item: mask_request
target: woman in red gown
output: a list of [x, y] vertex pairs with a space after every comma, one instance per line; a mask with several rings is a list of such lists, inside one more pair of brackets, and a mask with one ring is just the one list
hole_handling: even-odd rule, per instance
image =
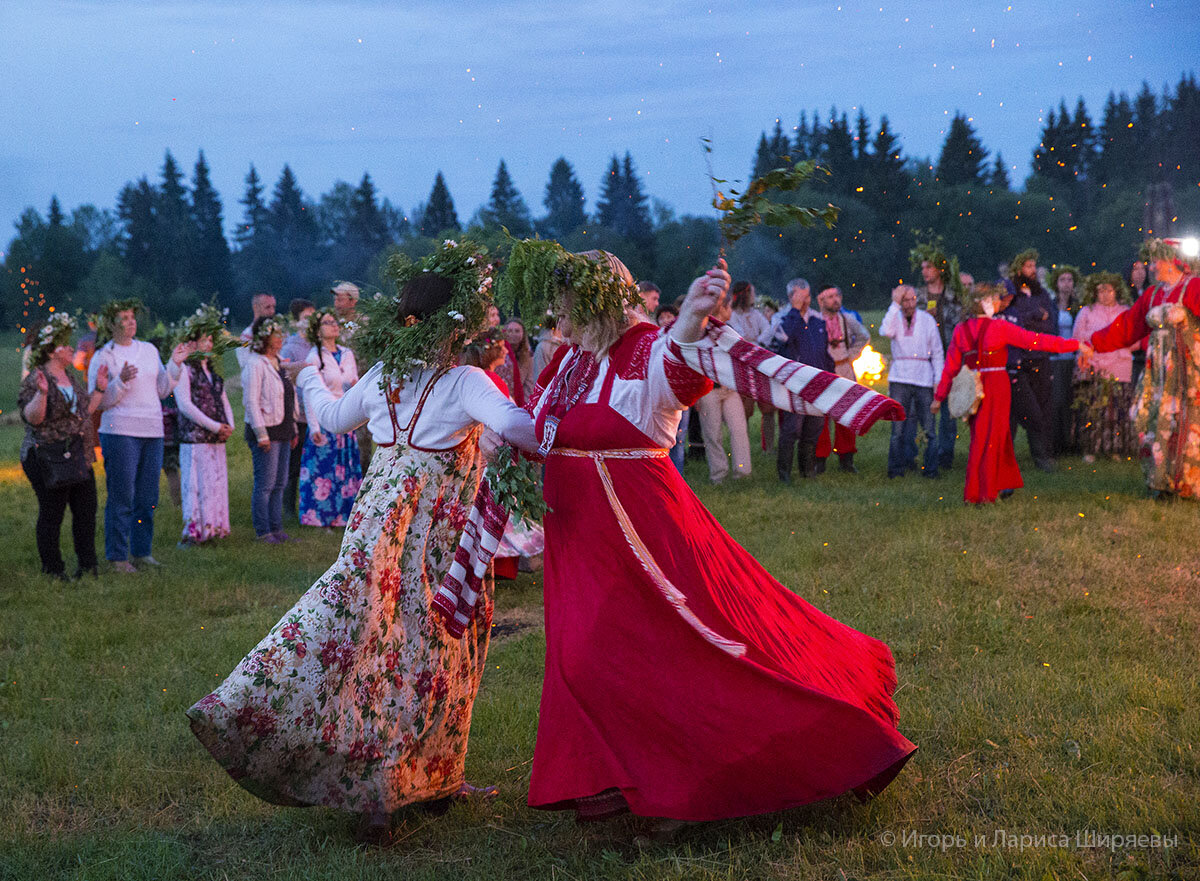
[[1071, 352], [1081, 348], [1080, 341], [1028, 331], [1012, 323], [991, 317], [1009, 305], [1013, 297], [998, 286], [980, 284], [976, 288], [978, 314], [959, 325], [954, 332], [931, 409], [935, 414], [949, 393], [952, 380], [964, 366], [979, 371], [984, 394], [978, 410], [969, 420], [971, 436], [964, 493], [965, 502], [977, 504], [993, 502], [1023, 485], [1013, 446], [1010, 426], [1011, 386], [1006, 367], [1009, 347], [1056, 352]]
[[[668, 330], [623, 319], [576, 329], [560, 317], [569, 340], [541, 376], [531, 404], [540, 438], [554, 442], [546, 461], [545, 576], [546, 667], [529, 798], [531, 807], [576, 810], [580, 819], [597, 819], [629, 811], [643, 816], [699, 821], [771, 812], [853, 791], [865, 796], [882, 790], [916, 749], [897, 729], [894, 658], [886, 645], [827, 616], [779, 583], [719, 526], [667, 458], [681, 413], [711, 388], [711, 381], [685, 367], [676, 353], [685, 346], [703, 347], [704, 322], [729, 285], [723, 264], [693, 284], [678, 321]], [[628, 270], [610, 254], [590, 255], [632, 285]]]

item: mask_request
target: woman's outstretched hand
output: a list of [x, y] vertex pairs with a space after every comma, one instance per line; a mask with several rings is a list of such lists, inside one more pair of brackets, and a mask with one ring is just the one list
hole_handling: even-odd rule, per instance
[[703, 335], [705, 322], [714, 309], [722, 302], [728, 291], [731, 281], [724, 258], [720, 258], [715, 266], [691, 283], [689, 290], [681, 309], [680, 315], [671, 330], [672, 337], [681, 342], [694, 342]]

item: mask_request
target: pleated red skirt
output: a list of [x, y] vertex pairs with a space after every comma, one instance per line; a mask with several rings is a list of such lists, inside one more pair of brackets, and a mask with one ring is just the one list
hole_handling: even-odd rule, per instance
[[[917, 748], [897, 730], [894, 662], [888, 646], [829, 617], [784, 587], [724, 531], [665, 458], [595, 458], [553, 455], [547, 461], [545, 574], [546, 668], [528, 804], [537, 808], [578, 810], [582, 818], [627, 809], [641, 815], [689, 820], [710, 820], [776, 811], [853, 791], [867, 796], [885, 787]], [[606, 405], [594, 404], [573, 407], [559, 427], [557, 447], [599, 450], [652, 447], [646, 436]]]

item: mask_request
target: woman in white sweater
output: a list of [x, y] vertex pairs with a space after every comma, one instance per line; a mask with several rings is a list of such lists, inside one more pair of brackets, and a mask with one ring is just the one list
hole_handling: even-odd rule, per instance
[[139, 301], [127, 300], [108, 304], [101, 315], [102, 330], [110, 332], [112, 339], [95, 353], [88, 370], [89, 393], [97, 390], [97, 376], [104, 365], [111, 380], [99, 405], [102, 412], [99, 437], [104, 458], [107, 496], [105, 510], [105, 552], [115, 571], [135, 573], [134, 563], [159, 566], [151, 553], [163, 450], [163, 417], [161, 401], [173, 391], [180, 375], [180, 366], [192, 347], [185, 344], [176, 347], [168, 364], [164, 365], [155, 346], [136, 339]]
[[[310, 418], [309, 432], [305, 442], [299, 473], [299, 520], [302, 525], [330, 528], [345, 525], [362, 481], [362, 469], [357, 440], [353, 431], [339, 432], [325, 429], [316, 419]], [[343, 396], [359, 379], [354, 352], [337, 344], [341, 329], [333, 309], [321, 309], [310, 315], [306, 336], [315, 344], [307, 356], [307, 364], [316, 367], [328, 391], [335, 399]]]
[[283, 320], [272, 315], [255, 319], [251, 327], [250, 350], [242, 366], [243, 403], [245, 414], [245, 438], [252, 455], [254, 482], [252, 494], [252, 522], [258, 539], [270, 545], [288, 541], [289, 536], [282, 531], [282, 506], [287, 477], [289, 451], [296, 442], [294, 419], [294, 391], [291, 383], [281, 369], [278, 356], [284, 340]]

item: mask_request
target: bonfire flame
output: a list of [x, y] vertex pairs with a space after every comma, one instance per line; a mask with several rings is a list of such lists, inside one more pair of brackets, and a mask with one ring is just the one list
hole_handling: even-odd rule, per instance
[[852, 364], [857, 380], [864, 384], [874, 384], [881, 381], [884, 377], [886, 368], [882, 356], [868, 344], [860, 355]]

